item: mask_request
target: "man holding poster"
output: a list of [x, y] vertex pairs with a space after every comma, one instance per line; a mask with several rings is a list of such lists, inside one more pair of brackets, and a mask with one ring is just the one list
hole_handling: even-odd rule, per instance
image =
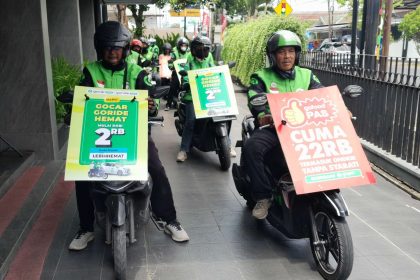
[[[155, 89], [150, 80], [146, 71], [142, 70], [140, 66], [126, 62], [125, 59], [129, 51], [129, 45], [131, 37], [130, 33], [120, 22], [109, 21], [102, 24], [98, 27], [94, 36], [94, 43], [98, 56], [99, 60], [89, 64], [84, 68], [81, 86], [89, 87], [123, 89], [147, 89], [152, 96]], [[177, 220], [170, 184], [163, 166], [159, 158], [157, 149], [152, 139], [149, 134], [148, 143], [148, 170], [153, 180], [153, 188], [151, 198], [151, 202], [154, 214], [159, 218], [166, 222], [165, 233], [171, 235], [172, 239], [180, 242], [189, 240], [188, 235]], [[80, 229], [72, 241], [69, 246], [69, 250], [82, 250], [86, 248], [89, 242], [94, 239], [94, 207], [92, 198], [89, 189], [92, 183], [88, 181], [76, 181], [76, 197], [80, 223]], [[156, 114], [156, 106], [152, 98], [148, 97], [148, 104], [149, 114]]]
[[[254, 200], [257, 202], [252, 213], [255, 218], [260, 219], [266, 218], [272, 199], [272, 189], [269, 180], [265, 174], [264, 161], [266, 155], [273, 154], [284, 158], [276, 132], [273, 126], [273, 120], [268, 103], [260, 106], [253, 106], [250, 101], [263, 97], [268, 93], [275, 94], [302, 91], [319, 88], [323, 87], [315, 75], [308, 69], [301, 68], [297, 66], [301, 49], [301, 42], [299, 37], [293, 32], [286, 30], [281, 30], [272, 34], [267, 42], [266, 49], [266, 53], [269, 59], [270, 67], [258, 71], [251, 76], [251, 84], [248, 94], [249, 108], [256, 121], [256, 127], [271, 127], [264, 129], [256, 129], [249, 140], [246, 143], [242, 155], [246, 161], [247, 170], [251, 180]], [[286, 162], [283, 167], [287, 168]]]

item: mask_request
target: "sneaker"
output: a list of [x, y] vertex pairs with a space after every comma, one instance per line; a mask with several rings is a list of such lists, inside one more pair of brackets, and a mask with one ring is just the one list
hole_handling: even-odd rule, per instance
[[258, 200], [256, 204], [253, 209], [252, 214], [255, 218], [260, 219], [264, 219], [267, 217], [268, 213], [268, 209], [270, 208], [272, 201], [271, 199], [261, 199], [263, 200]]
[[167, 224], [166, 225], [164, 231], [166, 234], [170, 235], [173, 240], [177, 242], [185, 242], [189, 240], [189, 236], [188, 235], [177, 220], [175, 220]]
[[72, 241], [69, 246], [69, 250], [77, 250], [77, 251], [85, 249], [87, 247], [88, 243], [94, 239], [94, 232], [79, 230], [75, 237]]
[[236, 157], [237, 156], [236, 152], [232, 146], [230, 149], [230, 157]]
[[169, 111], [170, 109], [170, 107], [166, 107], [165, 106], [164, 111]]
[[181, 150], [181, 152], [180, 150], [177, 156], [177, 162], [184, 162], [187, 158], [187, 154], [186, 152]]

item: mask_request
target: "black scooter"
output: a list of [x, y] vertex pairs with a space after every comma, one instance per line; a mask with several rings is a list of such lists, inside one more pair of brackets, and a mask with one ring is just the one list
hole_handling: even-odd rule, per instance
[[[114, 269], [116, 278], [122, 280], [126, 279], [127, 262], [127, 245], [136, 242], [136, 230], [148, 222], [151, 215], [150, 206], [150, 200], [153, 184], [150, 174], [146, 181], [92, 181], [91, 194], [93, 199], [95, 208], [95, 218], [98, 225], [103, 229], [105, 229], [106, 243], [112, 245], [112, 251], [114, 262]], [[73, 93], [70, 91], [62, 94], [56, 99], [66, 104], [71, 104], [73, 100]], [[149, 125], [159, 125], [163, 126], [163, 116], [158, 117], [149, 117], [148, 121]], [[154, 98], [159, 98], [166, 94], [169, 90], [168, 86], [157, 88]], [[70, 117], [66, 115], [65, 120], [68, 126], [70, 123]]]
[[[230, 148], [229, 137], [232, 121], [236, 119], [236, 115], [228, 115], [230, 116], [213, 117], [198, 119], [196, 119], [193, 133], [192, 146], [203, 152], [208, 152], [215, 151], [218, 155], [222, 171], [225, 171], [229, 169], [231, 165]], [[186, 104], [181, 101], [178, 101], [177, 110], [174, 114], [175, 120], [175, 126], [179, 136], [182, 136], [186, 118]], [[178, 73], [182, 76], [187, 76], [187, 71], [182, 70]], [[231, 62], [228, 64], [230, 69], [235, 66], [235, 62]], [[185, 94], [185, 90], [182, 90], [179, 95], [181, 100], [182, 95]]]
[[[296, 193], [289, 173], [279, 168], [285, 165], [285, 161], [269, 157], [266, 161], [266, 173], [273, 187], [273, 202], [267, 217], [268, 222], [289, 238], [294, 239], [309, 238], [311, 248], [319, 273], [327, 280], [347, 279], [352, 271], [353, 261], [353, 245], [350, 231], [345, 218], [349, 213], [347, 206], [338, 189], [328, 191], [298, 195]], [[252, 197], [250, 179], [246, 172], [246, 166], [242, 157], [239, 165], [233, 163], [232, 174], [236, 188], [239, 193], [247, 202], [247, 206], [252, 209], [256, 203]], [[237, 142], [236, 147], [243, 147], [245, 143], [250, 137], [255, 129], [253, 116], [246, 116], [242, 123], [242, 141]], [[350, 85], [344, 90], [343, 95], [354, 98], [360, 95], [363, 91], [362, 87]], [[268, 101], [264, 94], [250, 102], [256, 102], [255, 106], [264, 105]]]

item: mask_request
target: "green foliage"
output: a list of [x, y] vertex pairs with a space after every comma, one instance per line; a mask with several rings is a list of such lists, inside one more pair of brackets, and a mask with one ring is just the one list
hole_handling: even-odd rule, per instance
[[[69, 90], [73, 90], [76, 85], [80, 82], [81, 76], [82, 74], [80, 66], [75, 66], [68, 63], [62, 56], [58, 58], [52, 58], [52, 71], [53, 81], [54, 95], [55, 97], [59, 96], [63, 92]], [[58, 123], [60, 123], [66, 114], [65, 105], [55, 100], [56, 114], [56, 118]]]
[[245, 85], [249, 85], [250, 75], [256, 71], [265, 67], [266, 61], [265, 49], [267, 40], [272, 33], [278, 30], [284, 29], [292, 31], [299, 35], [302, 41], [302, 47], [304, 50], [307, 42], [305, 35], [306, 25], [297, 19], [290, 17], [280, 17], [276, 15], [274, 16], [267, 16], [258, 18], [258, 20], [252, 20], [245, 23], [236, 24], [228, 29], [223, 48], [222, 55], [224, 61], [236, 61], [236, 66], [231, 69], [231, 73], [238, 78]]
[[405, 15], [400, 25], [399, 26], [399, 30], [403, 32], [404, 37], [405, 37], [409, 40], [413, 39], [417, 42], [420, 42], [420, 6], [418, 6], [417, 9]]
[[161, 50], [164, 43], [170, 43], [173, 48], [175, 46], [177, 41], [180, 36], [180, 34], [176, 33], [169, 33], [171, 34], [166, 34], [166, 37], [160, 37], [159, 35], [155, 35], [154, 37], [156, 40], [156, 44], [159, 48]]

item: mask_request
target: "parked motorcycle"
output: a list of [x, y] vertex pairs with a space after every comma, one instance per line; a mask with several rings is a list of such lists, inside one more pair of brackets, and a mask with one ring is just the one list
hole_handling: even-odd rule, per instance
[[[266, 173], [273, 187], [273, 202], [267, 217], [268, 222], [289, 238], [294, 239], [309, 238], [312, 252], [318, 270], [324, 279], [332, 280], [347, 279], [352, 271], [353, 261], [353, 245], [350, 231], [345, 217], [349, 215], [349, 211], [339, 189], [300, 195], [296, 194], [290, 174], [284, 170], [285, 162], [281, 159], [270, 156], [266, 160]], [[246, 171], [245, 163], [242, 156], [239, 165], [233, 163], [232, 174], [236, 188], [239, 193], [247, 202], [247, 206], [252, 209], [256, 204], [251, 193], [251, 183]], [[242, 123], [242, 141], [237, 142], [236, 147], [243, 147], [255, 129], [253, 116], [246, 116]], [[344, 90], [343, 95], [353, 98], [362, 94], [363, 90], [360, 86], [350, 85]], [[255, 105], [264, 105], [267, 101], [266, 95], [261, 96], [250, 102], [259, 102]]]
[[[95, 218], [98, 225], [105, 230], [106, 244], [112, 245], [112, 251], [114, 262], [114, 269], [116, 278], [122, 280], [126, 279], [127, 261], [127, 245], [136, 242], [136, 229], [147, 223], [151, 215], [150, 200], [153, 184], [150, 174], [146, 181], [92, 181], [91, 194], [94, 202], [95, 210]], [[71, 91], [62, 93], [57, 99], [61, 102], [71, 105], [73, 98], [73, 93]], [[158, 117], [149, 117], [148, 122], [149, 125], [159, 125], [163, 126], [163, 116]], [[157, 87], [156, 93], [153, 97], [157, 99], [168, 93], [169, 87]], [[70, 120], [70, 117], [66, 117], [65, 120]], [[105, 174], [102, 178], [106, 179]]]
[[[236, 119], [236, 115], [230, 115], [228, 116], [221, 116], [197, 119], [195, 121], [192, 143], [192, 146], [203, 152], [208, 152], [215, 151], [218, 155], [222, 171], [225, 171], [229, 169], [231, 165], [229, 136], [231, 127], [232, 121]], [[186, 104], [179, 100], [177, 106], [177, 110], [174, 114], [175, 120], [175, 125], [178, 135], [182, 137], [186, 119]], [[178, 73], [182, 76], [186, 76], [188, 71], [182, 70]], [[228, 63], [230, 69], [236, 64], [233, 62]], [[186, 90], [180, 91], [180, 100], [185, 91]]]

